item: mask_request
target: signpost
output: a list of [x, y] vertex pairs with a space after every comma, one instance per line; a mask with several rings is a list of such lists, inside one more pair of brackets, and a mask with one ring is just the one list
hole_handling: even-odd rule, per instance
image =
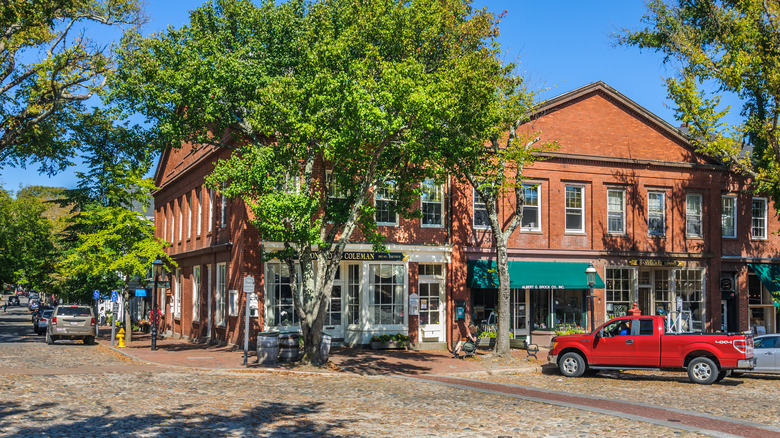
[[[254, 295], [255, 287], [255, 281], [253, 277], [248, 275], [244, 278], [243, 285], [243, 291], [245, 294], [246, 300], [245, 323], [244, 357], [243, 364], [245, 367], [248, 363], [249, 335], [249, 327], [250, 301], [250, 295]], [[256, 297], [255, 300], [256, 303]]]
[[100, 295], [99, 290], [94, 290], [93, 294], [93, 298], [95, 302], [95, 314], [97, 323], [96, 324], [96, 338], [100, 337], [99, 336], [100, 317], [99, 310], [99, 301]]
[[118, 302], [117, 304], [118, 296], [117, 291], [113, 290], [111, 298], [112, 304], [111, 339], [111, 346], [114, 347], [115, 333], [117, 317], [118, 309]]

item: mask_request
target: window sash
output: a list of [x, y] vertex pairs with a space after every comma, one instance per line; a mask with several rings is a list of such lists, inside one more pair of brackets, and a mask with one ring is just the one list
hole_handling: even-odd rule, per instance
[[396, 325], [404, 323], [404, 309], [405, 299], [404, 295], [405, 279], [404, 265], [396, 264], [371, 264], [369, 268], [369, 286], [370, 290], [369, 305], [370, 322], [375, 325]]
[[209, 207], [208, 222], [208, 226], [207, 228], [208, 232], [211, 232], [213, 228], [214, 216], [214, 191], [213, 189], [209, 189]]
[[473, 189], [473, 227], [476, 229], [489, 229], [490, 227], [489, 215], [486, 207], [486, 203], [482, 200], [476, 189]]
[[192, 206], [192, 196], [193, 195], [189, 194], [186, 196], [187, 204], [187, 238], [191, 240], [192, 228], [193, 211]]
[[390, 226], [394, 226], [398, 224], [397, 212], [392, 211], [396, 204], [396, 201], [392, 198], [395, 190], [395, 181], [387, 179], [381, 187], [377, 187], [375, 195], [375, 218], [377, 225]]
[[216, 324], [220, 326], [225, 326], [225, 316], [226, 284], [226, 263], [219, 263], [217, 266], [217, 275], [216, 302]]
[[178, 204], [178, 221], [179, 225], [178, 232], [178, 241], [180, 242], [182, 241], [183, 231], [183, 198], [182, 200], [177, 202]]
[[722, 219], [721, 223], [722, 227], [722, 237], [735, 238], [736, 236], [736, 197], [732, 196], [722, 196]]
[[532, 231], [541, 231], [540, 210], [540, 202], [539, 185], [531, 187], [524, 187], [523, 189], [525, 193], [525, 201], [523, 209], [523, 214], [521, 226], [521, 230]]
[[584, 201], [583, 197], [584, 191], [584, 187], [578, 186], [566, 186], [565, 191], [565, 231], [572, 232], [584, 232]]
[[648, 232], [650, 235], [663, 236], [665, 235], [665, 194], [658, 192], [650, 192], [648, 195]]
[[625, 233], [625, 190], [608, 190], [607, 193], [608, 198], [607, 207], [607, 215], [608, 233], [621, 234]]
[[197, 235], [200, 236], [202, 232], [202, 217], [203, 219], [202, 210], [202, 187], [199, 187], [196, 193], [197, 201], [197, 206], [198, 210], [197, 215]]
[[200, 308], [200, 299], [201, 277], [200, 275], [201, 271], [200, 266], [193, 266], [192, 285], [192, 291], [193, 289], [192, 298], [192, 321], [198, 321], [200, 316], [199, 314]]
[[421, 211], [422, 213], [421, 226], [426, 227], [443, 227], [444, 198], [443, 193], [443, 185], [436, 184], [434, 180], [427, 179], [421, 183]]
[[[222, 228], [226, 227], [227, 205], [227, 198], [224, 193], [222, 191], [221, 196], [221, 208], [220, 227]], [[222, 186], [223, 190], [226, 188], [226, 183], [223, 183]]]
[[766, 204], [767, 206], [766, 199], [760, 198], [754, 198], [752, 201], [752, 216], [751, 237], [759, 239], [766, 239], [766, 215], [767, 211]]
[[702, 196], [699, 194], [688, 194], [686, 197], [686, 233], [688, 237], [702, 237]]
[[177, 268], [176, 273], [176, 281], [174, 297], [174, 317], [181, 317], [181, 308], [182, 286], [182, 272], [181, 268]]

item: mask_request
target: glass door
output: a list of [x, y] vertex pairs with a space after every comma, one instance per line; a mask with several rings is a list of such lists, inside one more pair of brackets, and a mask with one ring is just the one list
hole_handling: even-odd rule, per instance
[[527, 312], [526, 289], [512, 289], [512, 329], [515, 338], [517, 339], [526, 338], [529, 334], [527, 316]]
[[443, 288], [440, 281], [420, 280], [418, 288], [419, 300], [419, 313], [420, 335], [421, 341], [434, 342], [440, 342], [444, 341], [444, 329], [443, 324], [444, 320], [443, 303]]

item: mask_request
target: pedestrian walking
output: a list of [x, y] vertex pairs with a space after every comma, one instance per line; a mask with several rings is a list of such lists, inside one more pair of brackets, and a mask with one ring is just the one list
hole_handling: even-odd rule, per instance
[[3, 313], [7, 313], [6, 308], [7, 310], [7, 305], [8, 305], [7, 301], [4, 301], [2, 306], [3, 308]]

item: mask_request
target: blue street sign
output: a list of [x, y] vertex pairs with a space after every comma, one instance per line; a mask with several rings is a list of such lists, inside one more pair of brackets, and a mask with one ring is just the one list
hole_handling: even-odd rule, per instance
[[93, 293], [93, 299], [98, 300], [99, 298], [99, 290], [95, 290]]
[[113, 302], [117, 302], [118, 300], [118, 295], [117, 291], [112, 291], [112, 295], [111, 300]]
[[135, 290], [135, 296], [138, 297], [145, 297], [147, 296], [146, 291], [146, 289], [142, 289], [140, 288]]

